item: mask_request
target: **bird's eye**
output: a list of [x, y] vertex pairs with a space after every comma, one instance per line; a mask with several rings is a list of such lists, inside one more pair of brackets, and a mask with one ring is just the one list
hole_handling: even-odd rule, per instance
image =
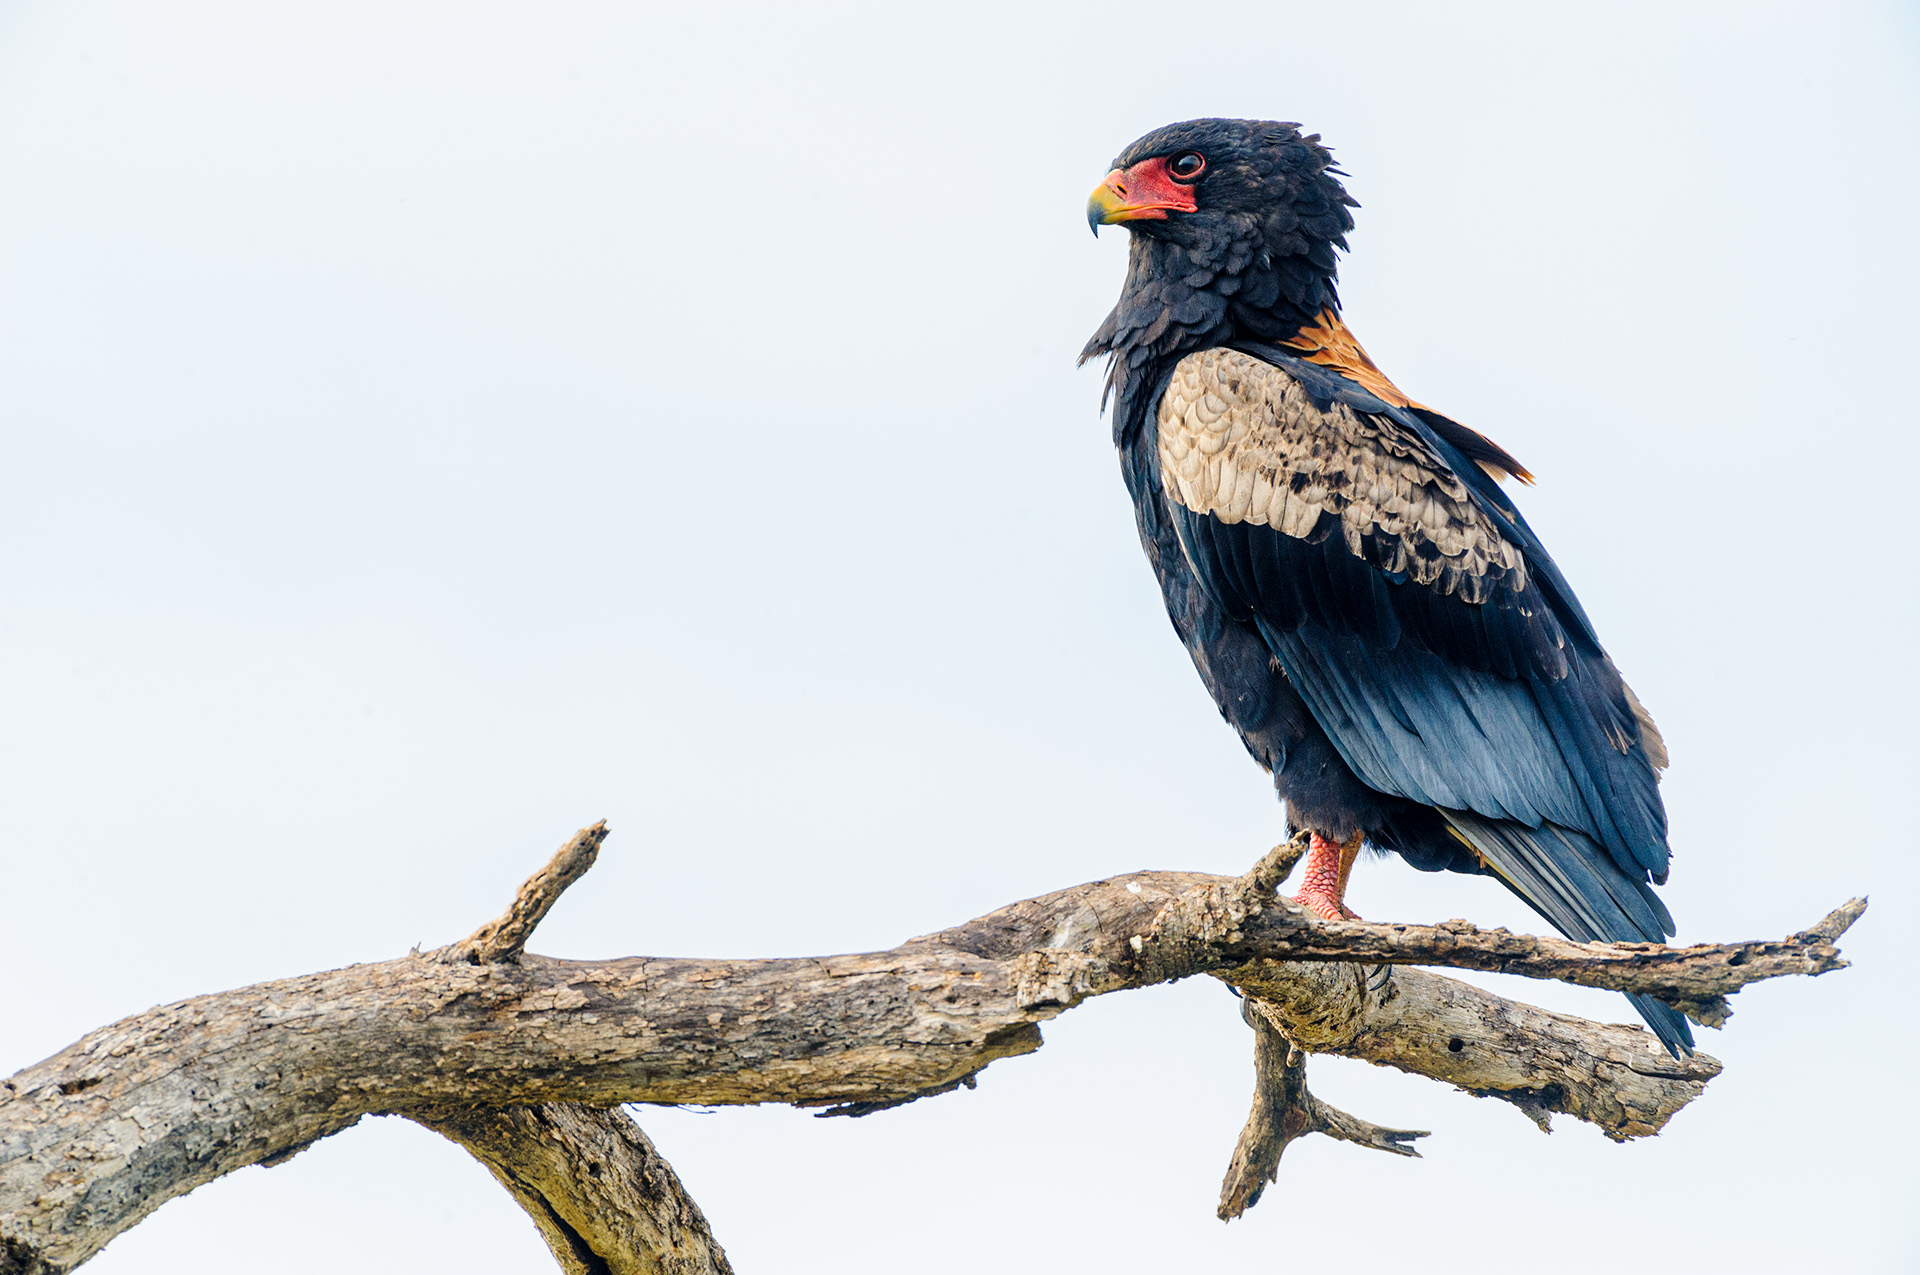
[[1169, 162], [1168, 171], [1174, 177], [1183, 181], [1190, 181], [1198, 177], [1205, 169], [1206, 159], [1197, 152], [1186, 152], [1176, 156]]

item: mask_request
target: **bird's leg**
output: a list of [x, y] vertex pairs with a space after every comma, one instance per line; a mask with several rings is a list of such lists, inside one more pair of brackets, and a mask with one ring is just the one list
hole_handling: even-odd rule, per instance
[[1362, 833], [1356, 832], [1346, 843], [1330, 841], [1317, 833], [1311, 834], [1309, 854], [1305, 862], [1301, 888], [1293, 897], [1294, 902], [1327, 920], [1360, 919], [1355, 912], [1343, 905], [1344, 892], [1363, 840]]

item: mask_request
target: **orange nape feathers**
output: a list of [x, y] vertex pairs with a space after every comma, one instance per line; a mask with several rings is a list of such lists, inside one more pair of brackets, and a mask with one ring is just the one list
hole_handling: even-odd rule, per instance
[[1322, 309], [1315, 322], [1278, 345], [1299, 353], [1305, 360], [1339, 373], [1389, 404], [1416, 412], [1427, 425], [1498, 481], [1510, 476], [1531, 485], [1535, 477], [1514, 457], [1485, 436], [1406, 396], [1376, 365], [1337, 313]]

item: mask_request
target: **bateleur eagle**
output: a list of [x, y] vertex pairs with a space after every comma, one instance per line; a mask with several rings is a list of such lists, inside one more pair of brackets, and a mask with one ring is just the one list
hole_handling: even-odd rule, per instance
[[[1108, 355], [1114, 434], [1144, 549], [1159, 579], [1171, 620], [1222, 713], [1273, 779], [1291, 828], [1313, 834], [1298, 901], [1326, 918], [1352, 917], [1342, 901], [1348, 875], [1364, 842], [1421, 868], [1493, 875], [1570, 939], [1664, 942], [1674, 922], [1649, 885], [1668, 879], [1667, 822], [1656, 782], [1667, 757], [1659, 732], [1611, 662], [1572, 589], [1499, 482], [1532, 478], [1517, 460], [1482, 435], [1405, 397], [1370, 360], [1340, 318], [1335, 258], [1354, 222], [1330, 152], [1292, 123], [1207, 119], [1174, 124], [1140, 138], [1121, 154], [1087, 206], [1092, 227], [1123, 222], [1132, 236], [1122, 297], [1081, 356]], [[1692, 1051], [1687, 1020], [1661, 1001], [1629, 997], [1675, 1056]]]

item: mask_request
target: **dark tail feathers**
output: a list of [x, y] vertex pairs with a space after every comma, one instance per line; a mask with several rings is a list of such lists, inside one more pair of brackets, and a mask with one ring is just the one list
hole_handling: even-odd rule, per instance
[[[1469, 812], [1441, 811], [1453, 830], [1477, 852], [1485, 864], [1504, 884], [1567, 937], [1577, 941], [1663, 942], [1675, 932], [1672, 917], [1648, 884], [1625, 875], [1603, 847], [1583, 833], [1548, 823], [1535, 830], [1510, 821], [1485, 819]], [[1628, 993], [1628, 999], [1676, 1059], [1693, 1053], [1693, 1038], [1687, 1019], [1671, 1006], [1647, 996]]]

